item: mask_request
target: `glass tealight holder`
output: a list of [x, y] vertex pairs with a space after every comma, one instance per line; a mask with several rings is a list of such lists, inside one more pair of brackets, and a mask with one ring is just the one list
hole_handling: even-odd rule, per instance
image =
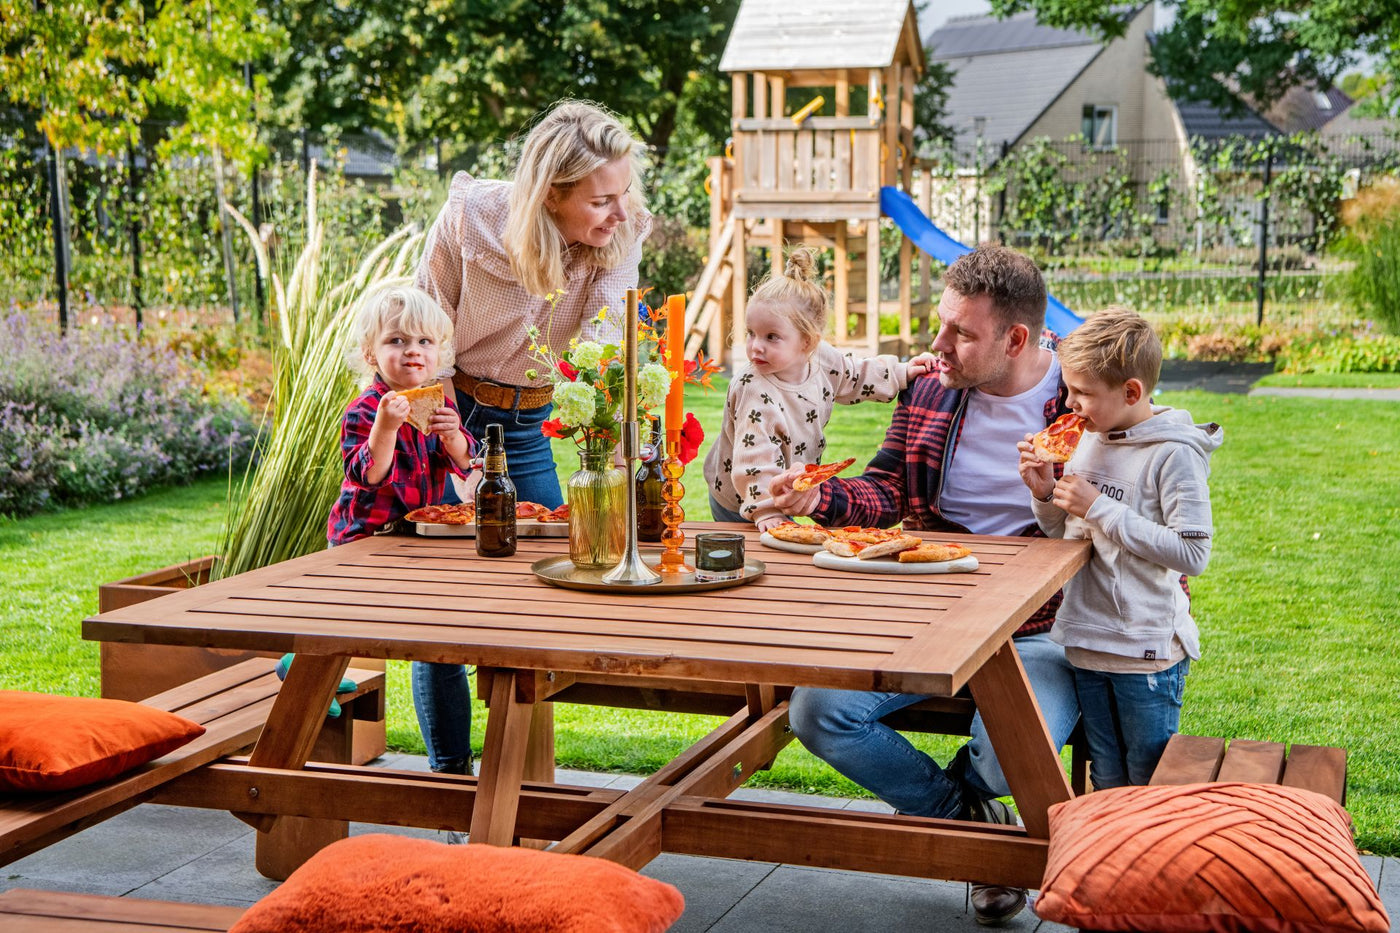
[[699, 582], [725, 581], [743, 578], [745, 565], [744, 538], [741, 534], [726, 532], [701, 533], [695, 537], [695, 580]]

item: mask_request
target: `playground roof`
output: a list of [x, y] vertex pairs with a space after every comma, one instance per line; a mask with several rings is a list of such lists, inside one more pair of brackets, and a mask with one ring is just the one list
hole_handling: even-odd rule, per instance
[[902, 61], [911, 62], [922, 72], [924, 59], [911, 0], [866, 0], [860, 4], [844, 0], [805, 0], [799, 4], [788, 0], [742, 0], [720, 64], [722, 72], [818, 70], [849, 68], [885, 68], [894, 62], [904, 46]]

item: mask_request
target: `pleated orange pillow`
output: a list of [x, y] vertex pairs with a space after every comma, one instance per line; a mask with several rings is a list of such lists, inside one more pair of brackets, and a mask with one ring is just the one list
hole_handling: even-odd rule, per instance
[[1354, 848], [1347, 812], [1333, 800], [1309, 790], [1243, 782], [1119, 788], [1097, 792], [1051, 807], [1048, 863], [1036, 912], [1041, 918], [1079, 928], [1160, 933], [1329, 933], [1336, 931], [1389, 932], [1390, 920]]
[[15, 691], [0, 691], [0, 791], [50, 792], [76, 788], [116, 776], [172, 751], [206, 732], [204, 726], [162, 710], [129, 701], [61, 696]]
[[685, 900], [675, 887], [603, 859], [536, 850], [482, 845], [452, 846], [432, 841], [382, 834], [350, 837], [327, 846], [291, 874], [282, 885], [249, 908], [229, 933], [362, 933], [411, 930], [415, 933], [662, 933], [682, 914]]

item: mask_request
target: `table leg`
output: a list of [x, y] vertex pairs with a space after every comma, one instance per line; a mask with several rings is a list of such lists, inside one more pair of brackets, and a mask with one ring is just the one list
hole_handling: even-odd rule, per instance
[[968, 684], [1029, 836], [1048, 839], [1048, 806], [1068, 800], [1073, 796], [1062, 765], [1017, 653], [1008, 641], [969, 679]]
[[479, 770], [477, 792], [472, 813], [469, 842], [508, 846], [512, 844], [533, 714], [537, 704], [520, 700], [516, 687], [521, 671], [497, 669], [491, 683], [491, 693], [482, 762]]

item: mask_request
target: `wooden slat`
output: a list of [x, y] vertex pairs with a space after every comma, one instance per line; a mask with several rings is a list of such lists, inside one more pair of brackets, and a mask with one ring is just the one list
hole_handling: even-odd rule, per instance
[[1170, 785], [1215, 781], [1225, 749], [1225, 739], [1177, 734], [1172, 736], [1149, 782], [1152, 785]]
[[1281, 783], [1286, 786], [1297, 787], [1324, 794], [1344, 806], [1347, 768], [1347, 752], [1340, 748], [1295, 744], [1290, 747], [1287, 762]]
[[0, 894], [0, 927], [8, 933], [47, 933], [59, 931], [108, 931], [167, 930], [173, 933], [180, 931], [226, 931], [241, 917], [245, 908], [160, 901], [26, 889], [12, 889]]
[[1259, 783], [1279, 783], [1282, 776], [1285, 757], [1285, 748], [1281, 743], [1265, 742], [1241, 739], [1235, 739], [1229, 742], [1216, 779], [1220, 781], [1233, 781]]

